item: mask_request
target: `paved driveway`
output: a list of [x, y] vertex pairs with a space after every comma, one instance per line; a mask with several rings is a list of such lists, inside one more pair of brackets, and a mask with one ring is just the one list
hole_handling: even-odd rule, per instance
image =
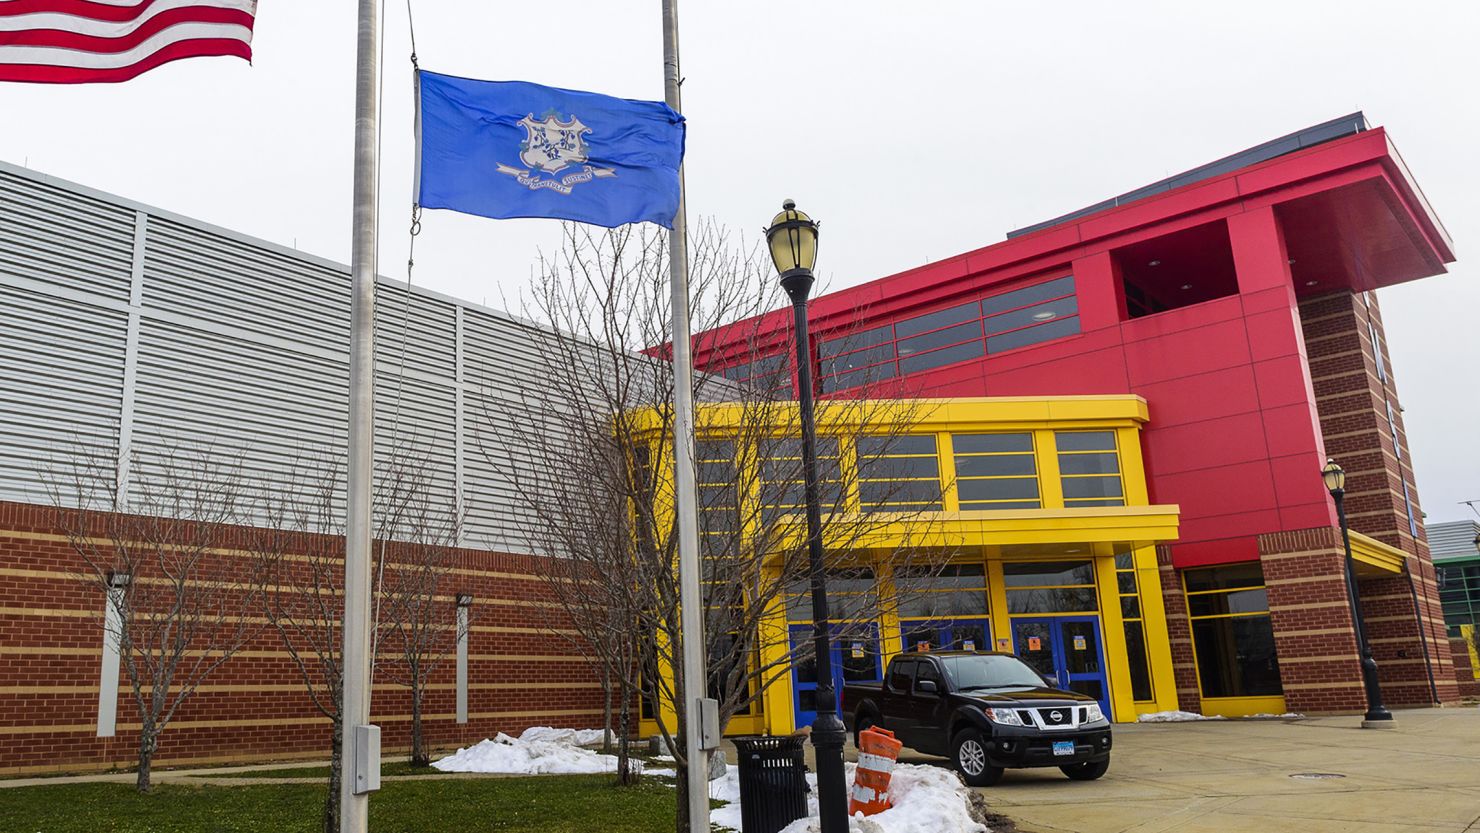
[[[982, 791], [992, 809], [1015, 820], [1023, 831], [1034, 833], [1342, 833], [1410, 833], [1480, 831], [1480, 709], [1469, 707], [1396, 712], [1397, 730], [1360, 730], [1356, 716], [1292, 721], [1206, 721], [1194, 723], [1117, 726], [1113, 764], [1108, 774], [1098, 782], [1071, 782], [1054, 769], [1009, 771], [998, 785]], [[940, 760], [906, 756], [902, 760], [921, 763]]]

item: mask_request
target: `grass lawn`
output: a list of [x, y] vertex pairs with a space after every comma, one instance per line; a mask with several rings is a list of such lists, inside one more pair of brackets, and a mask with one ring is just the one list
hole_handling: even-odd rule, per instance
[[[656, 778], [632, 788], [612, 787], [610, 775], [442, 780], [436, 779], [388, 782], [371, 799], [370, 829], [376, 833], [609, 833], [671, 833], [675, 819], [675, 790]], [[163, 784], [147, 796], [136, 794], [131, 785], [91, 783], [0, 789], [0, 831], [25, 833], [317, 833], [325, 788], [308, 784], [271, 784], [225, 787]]]
[[[244, 778], [315, 778], [327, 781], [329, 774], [329, 766], [321, 766], [224, 772], [218, 773], [203, 773], [192, 777], [210, 778], [217, 777]], [[428, 775], [445, 775], [441, 771], [431, 767], [412, 767], [408, 761], [384, 762], [381, 768], [382, 776]]]

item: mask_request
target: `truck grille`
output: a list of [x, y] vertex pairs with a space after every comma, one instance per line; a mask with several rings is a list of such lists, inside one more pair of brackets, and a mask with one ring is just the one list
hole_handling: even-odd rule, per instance
[[1019, 716], [1026, 722], [1044, 729], [1071, 729], [1076, 728], [1088, 719], [1087, 708], [1078, 706], [1059, 706], [1057, 707], [1045, 707], [1019, 710]]

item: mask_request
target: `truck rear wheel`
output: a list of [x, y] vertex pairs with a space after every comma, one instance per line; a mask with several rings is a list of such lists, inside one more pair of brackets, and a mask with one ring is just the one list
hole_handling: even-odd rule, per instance
[[970, 786], [979, 787], [991, 786], [999, 781], [1003, 773], [1003, 768], [991, 765], [987, 755], [986, 743], [980, 731], [974, 728], [964, 728], [956, 734], [952, 742], [952, 761]]

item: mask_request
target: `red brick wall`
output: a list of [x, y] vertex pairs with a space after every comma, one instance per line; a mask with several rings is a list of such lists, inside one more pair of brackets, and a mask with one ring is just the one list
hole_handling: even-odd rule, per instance
[[[1435, 572], [1424, 533], [1420, 506], [1378, 304], [1374, 294], [1341, 291], [1304, 300], [1299, 307], [1326, 452], [1347, 471], [1345, 506], [1350, 528], [1410, 554], [1404, 575], [1360, 580], [1359, 585], [1368, 639], [1378, 666], [1385, 702], [1395, 706], [1415, 706], [1455, 700], [1458, 694], [1442, 615]], [[1414, 535], [1409, 523], [1410, 502], [1418, 533]], [[1389, 402], [1395, 415], [1392, 425], [1387, 418]], [[1386, 372], [1378, 375], [1379, 355]]]
[[1311, 714], [1365, 710], [1365, 698], [1355, 636], [1344, 577], [1344, 553], [1338, 531], [1329, 527], [1261, 535], [1258, 541], [1285, 700], [1289, 711]]
[[1454, 664], [1457, 686], [1460, 696], [1472, 698], [1480, 697], [1480, 680], [1476, 677], [1466, 640], [1460, 637], [1451, 637], [1450, 642], [1451, 655]]
[[[84, 565], [56, 526], [51, 508], [0, 501], [0, 687], [0, 775], [128, 767], [134, 761], [138, 723], [125, 674], [121, 671], [117, 737], [96, 738], [97, 703], [102, 644], [102, 592], [76, 577]], [[460, 549], [443, 599], [447, 625], [454, 623], [456, 593], [471, 593], [475, 600], [469, 644], [469, 723], [456, 724], [453, 656], [440, 660], [424, 705], [424, 726], [433, 749], [466, 745], [499, 732], [516, 733], [531, 725], [584, 727], [600, 725], [602, 699], [597, 676], [561, 633], [562, 620], [539, 573], [543, 558]], [[293, 663], [276, 631], [263, 627], [244, 650], [207, 679], [201, 689], [186, 702], [160, 740], [158, 765], [327, 757], [330, 725], [311, 703]], [[409, 750], [409, 691], [378, 673], [373, 694], [372, 719], [381, 726], [386, 754]], [[224, 560], [246, 558], [245, 552], [226, 549], [216, 555]]]
[[1180, 710], [1201, 714], [1201, 699], [1186, 601], [1180, 575], [1173, 567], [1170, 549], [1167, 545], [1159, 545], [1157, 552], [1178, 703]]

